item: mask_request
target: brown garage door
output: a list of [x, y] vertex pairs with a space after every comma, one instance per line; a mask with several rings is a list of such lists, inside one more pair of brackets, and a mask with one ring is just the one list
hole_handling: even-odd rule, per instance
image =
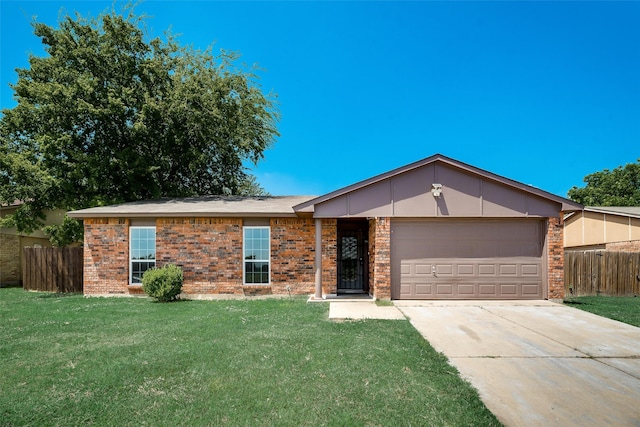
[[391, 227], [391, 266], [392, 298], [397, 299], [542, 299], [545, 278], [543, 256], [544, 241], [543, 234], [543, 222], [536, 220], [443, 220], [421, 221], [393, 220]]

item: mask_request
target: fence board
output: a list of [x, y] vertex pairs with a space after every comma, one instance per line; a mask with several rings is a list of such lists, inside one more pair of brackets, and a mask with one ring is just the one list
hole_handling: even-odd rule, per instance
[[567, 296], [599, 295], [610, 296], [629, 296], [640, 295], [640, 252], [615, 252], [598, 250], [592, 251], [565, 251], [565, 292]]
[[63, 292], [67, 293], [82, 292], [83, 288], [83, 249], [78, 247], [64, 248], [36, 248], [24, 247], [23, 252], [23, 289], [30, 290], [52, 292]]

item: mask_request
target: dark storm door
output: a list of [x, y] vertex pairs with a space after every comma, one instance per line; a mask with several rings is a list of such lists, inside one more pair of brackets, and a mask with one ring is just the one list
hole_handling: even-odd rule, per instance
[[360, 293], [368, 291], [366, 282], [367, 270], [366, 253], [364, 234], [361, 229], [348, 229], [344, 230], [339, 230], [338, 243], [338, 280], [337, 293]]

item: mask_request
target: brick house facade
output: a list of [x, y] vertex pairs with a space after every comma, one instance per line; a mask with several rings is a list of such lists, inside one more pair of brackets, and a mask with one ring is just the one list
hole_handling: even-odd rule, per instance
[[[447, 289], [455, 289], [452, 298], [504, 298], [563, 299], [563, 229], [560, 219], [563, 211], [581, 209], [580, 205], [442, 156], [437, 155], [320, 197], [209, 197], [141, 202], [87, 209], [69, 213], [84, 220], [85, 233], [84, 250], [84, 293], [88, 295], [134, 295], [143, 293], [139, 280], [144, 269], [171, 263], [181, 267], [184, 274], [183, 293], [189, 297], [221, 295], [249, 296], [262, 295], [314, 294], [318, 297], [334, 294], [365, 292], [379, 299], [416, 297], [428, 299], [447, 298]], [[533, 248], [516, 256], [491, 252], [493, 257], [479, 262], [468, 259], [465, 241], [445, 257], [438, 252], [429, 259], [419, 252], [430, 245], [420, 242], [414, 255], [393, 229], [415, 225], [428, 233], [440, 231], [450, 218], [473, 230], [499, 229], [502, 222], [532, 230], [524, 245]], [[493, 245], [470, 239], [475, 251], [492, 251]], [[432, 289], [431, 294], [406, 293], [417, 289]], [[443, 195], [432, 193], [436, 179]], [[424, 272], [420, 283], [410, 274]], [[490, 270], [494, 272], [490, 278], [485, 277]], [[409, 250], [410, 256], [398, 255]]]

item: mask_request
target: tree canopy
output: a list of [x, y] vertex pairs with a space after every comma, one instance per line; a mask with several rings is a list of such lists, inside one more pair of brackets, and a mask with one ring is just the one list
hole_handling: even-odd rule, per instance
[[55, 28], [40, 22], [33, 22], [34, 33], [42, 40], [46, 56], [30, 55], [28, 69], [17, 69], [18, 81], [11, 85], [17, 104], [13, 109], [3, 109], [0, 121], [0, 203], [24, 202], [10, 221], [21, 231], [30, 231], [41, 226], [42, 210], [53, 208], [73, 209], [147, 199], [212, 194], [240, 194], [244, 191], [262, 191], [244, 165], [258, 162], [279, 134], [276, 125], [279, 119], [275, 95], [262, 92], [255, 69], [238, 64], [239, 54], [222, 50], [215, 55], [212, 46], [203, 51], [179, 44], [171, 34], [150, 39], [145, 29], [146, 17], [137, 15], [129, 5], [120, 12], [113, 10], [94, 17], [64, 16]]
[[587, 206], [640, 206], [640, 159], [635, 163], [630, 163], [623, 166], [619, 166], [612, 170], [605, 169], [585, 176], [584, 181], [587, 185], [579, 188], [575, 186], [569, 190], [568, 195], [570, 199]]

